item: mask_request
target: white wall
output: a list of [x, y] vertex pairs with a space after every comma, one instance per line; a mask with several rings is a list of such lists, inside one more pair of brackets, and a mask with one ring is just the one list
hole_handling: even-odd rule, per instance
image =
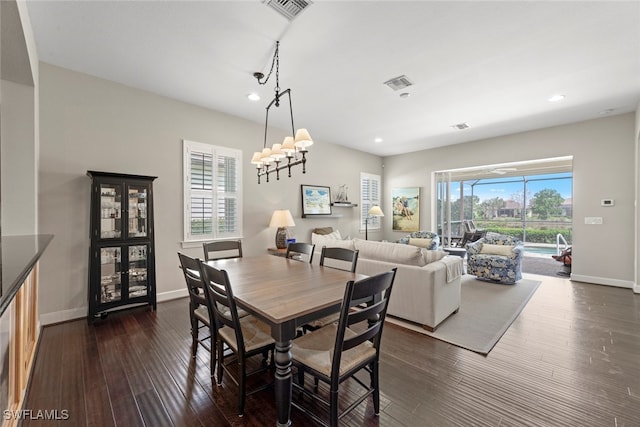
[[[252, 153], [262, 148], [264, 126], [242, 119], [180, 102], [83, 74], [42, 63], [40, 67], [40, 121], [41, 137], [40, 160], [40, 232], [56, 234], [41, 264], [40, 308], [43, 324], [85, 316], [87, 311], [90, 180], [86, 175], [86, 170], [93, 170], [158, 176], [154, 183], [155, 199], [157, 288], [159, 300], [185, 294], [184, 280], [178, 268], [177, 250], [196, 256], [202, 256], [202, 247], [182, 249], [182, 139], [243, 149], [244, 234], [243, 247], [246, 256], [266, 254], [266, 248], [274, 246], [275, 230], [267, 227], [274, 209], [290, 209], [296, 222], [293, 235], [300, 240], [309, 241], [311, 228], [330, 225], [345, 234], [358, 235], [358, 209], [341, 209], [343, 217], [334, 219], [300, 219], [300, 184], [328, 185], [335, 189], [342, 184], [350, 186], [350, 199], [359, 200], [359, 177], [361, 171], [382, 174], [380, 157], [316, 140], [310, 150], [306, 176], [297, 167], [292, 172], [293, 177], [258, 185], [250, 160]], [[270, 142], [280, 142], [285, 135], [281, 130], [269, 129]], [[312, 136], [314, 127], [308, 126]]]
[[[385, 192], [383, 198], [389, 205], [391, 198], [391, 188], [421, 186], [421, 229], [431, 229], [435, 222], [431, 215], [431, 175], [433, 171], [573, 155], [574, 184], [573, 189], [573, 256], [572, 278], [577, 280], [632, 288], [634, 282], [635, 224], [635, 161], [634, 114], [621, 115], [534, 131], [385, 158], [384, 163]], [[391, 231], [391, 220], [384, 222], [384, 238], [393, 240], [402, 235]], [[584, 217], [603, 216], [603, 226], [584, 225]], [[604, 208], [599, 205], [602, 198], [615, 198], [615, 206]], [[391, 207], [387, 205], [386, 210], [391, 211]]]
[[[1, 155], [2, 187], [1, 191], [2, 197], [2, 235], [18, 235], [35, 234], [37, 229], [37, 202], [36, 156], [34, 112], [34, 87], [2, 80], [1, 87], [3, 102], [1, 106], [2, 124], [1, 128], [2, 150]], [[31, 120], [24, 120], [25, 116]]]
[[1, 5], [2, 9], [2, 73], [0, 85], [2, 96], [2, 103], [0, 107], [1, 128], [1, 191], [2, 201], [1, 205], [2, 235], [37, 234], [37, 210], [38, 129], [38, 97], [37, 90], [38, 80], [37, 55], [34, 38], [24, 1], [3, 1]]

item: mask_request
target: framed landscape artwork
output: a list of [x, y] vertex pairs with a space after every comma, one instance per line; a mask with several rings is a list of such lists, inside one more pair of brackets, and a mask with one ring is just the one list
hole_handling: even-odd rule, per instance
[[302, 203], [302, 216], [311, 215], [331, 215], [331, 206], [330, 187], [325, 186], [301, 185]]
[[392, 189], [393, 231], [399, 231], [411, 232], [420, 230], [419, 217], [419, 187], [411, 187], [409, 188], [396, 188]]

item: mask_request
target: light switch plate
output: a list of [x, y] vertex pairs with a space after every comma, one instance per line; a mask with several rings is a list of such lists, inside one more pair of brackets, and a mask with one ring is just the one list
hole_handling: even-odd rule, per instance
[[601, 217], [585, 217], [585, 224], [590, 225], [602, 225], [603, 223], [603, 218]]

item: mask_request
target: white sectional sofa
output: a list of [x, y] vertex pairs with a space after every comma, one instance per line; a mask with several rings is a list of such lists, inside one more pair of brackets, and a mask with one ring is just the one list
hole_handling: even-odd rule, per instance
[[387, 271], [394, 267], [398, 267], [387, 314], [422, 325], [426, 329], [432, 331], [444, 320], [460, 308], [461, 276], [464, 262], [460, 257], [447, 255], [441, 251], [432, 251], [409, 245], [385, 242], [377, 242], [358, 239], [343, 240], [312, 234], [312, 242], [316, 244], [317, 260], [323, 246], [332, 247], [332, 246], [345, 247], [359, 250], [356, 273], [371, 275]]

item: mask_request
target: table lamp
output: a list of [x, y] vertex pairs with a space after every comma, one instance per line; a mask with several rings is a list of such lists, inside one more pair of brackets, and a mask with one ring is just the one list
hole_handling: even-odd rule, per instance
[[368, 240], [368, 220], [374, 217], [384, 217], [384, 214], [381, 209], [378, 205], [373, 205], [368, 212], [368, 215], [366, 219], [365, 217], [365, 240]]
[[278, 227], [275, 238], [276, 246], [279, 249], [283, 249], [287, 247], [286, 243], [287, 235], [287, 227], [292, 227], [296, 225], [289, 210], [275, 210], [272, 215], [272, 217], [269, 226], [272, 227]]

